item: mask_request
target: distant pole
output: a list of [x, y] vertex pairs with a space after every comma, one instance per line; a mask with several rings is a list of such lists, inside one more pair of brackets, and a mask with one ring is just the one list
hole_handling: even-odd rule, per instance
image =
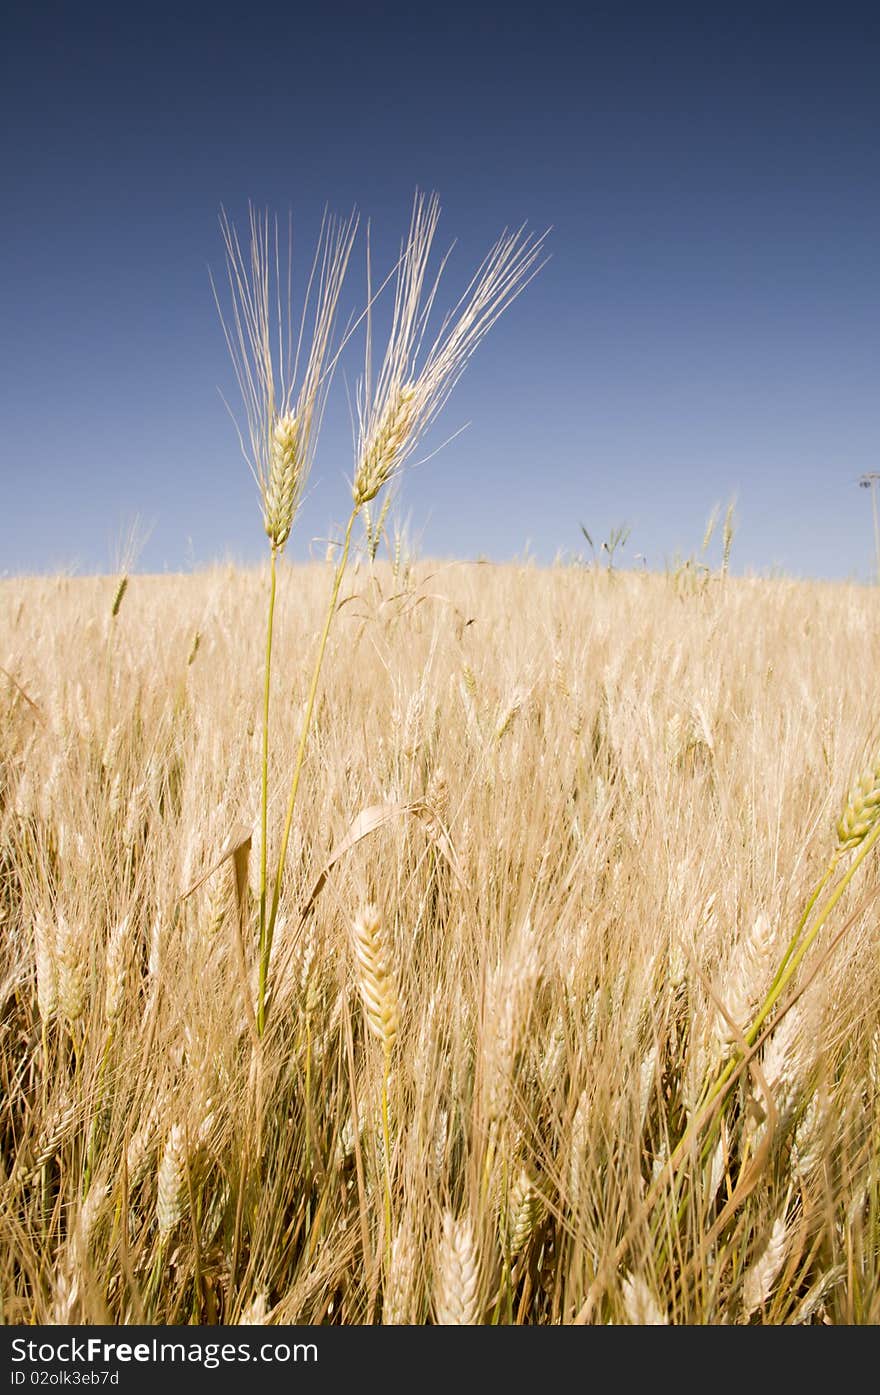
[[880, 472], [869, 472], [862, 475], [859, 480], [860, 487], [871, 490], [874, 533], [876, 566], [876, 579], [880, 584], [880, 520], [878, 520], [877, 485], [880, 478]]

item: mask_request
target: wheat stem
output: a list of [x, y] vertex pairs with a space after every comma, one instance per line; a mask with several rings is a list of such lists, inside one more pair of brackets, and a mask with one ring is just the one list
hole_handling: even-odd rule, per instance
[[260, 1004], [264, 996], [263, 967], [267, 927], [266, 922], [267, 876], [268, 782], [269, 720], [272, 648], [277, 577], [276, 562], [276, 549], [274, 545], [271, 550], [270, 579], [265, 657], [262, 727], [261, 764], [261, 814], [259, 906]]
[[283, 833], [275, 876], [270, 913], [261, 950], [257, 1012], [257, 1029], [261, 1037], [265, 1029], [266, 1013], [266, 992], [269, 962], [280, 897], [281, 885], [295, 806], [328, 636], [337, 606], [339, 594], [349, 555], [354, 524], [360, 508], [355, 505], [348, 521], [341, 555], [335, 573], [313, 673], [292, 777]]
[[878, 823], [863, 843], [859, 852], [847, 872], [823, 906], [815, 922], [769, 991], [759, 1012], [746, 1036], [746, 1040], [749, 1046], [753, 1045], [763, 1024], [796, 972], [800, 964], [859, 867], [880, 838], [880, 823]]
[[387, 1044], [384, 1053], [384, 1063], [381, 1101], [384, 1159], [384, 1205], [386, 1240], [386, 1277], [390, 1274], [392, 1254], [392, 1220], [390, 1140], [388, 1097], [388, 1089], [391, 1065], [391, 1047]]

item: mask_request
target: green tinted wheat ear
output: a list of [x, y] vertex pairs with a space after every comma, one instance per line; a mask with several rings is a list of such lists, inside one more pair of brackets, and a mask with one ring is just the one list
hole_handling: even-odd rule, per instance
[[511, 1257], [516, 1257], [525, 1249], [534, 1231], [540, 1222], [543, 1214], [543, 1203], [532, 1176], [527, 1167], [523, 1167], [510, 1188], [507, 1207], [507, 1219], [509, 1250]]
[[726, 577], [729, 570], [730, 557], [736, 529], [735, 510], [735, 504], [732, 500], [728, 505], [725, 515], [722, 533], [722, 576]]
[[128, 586], [129, 579], [127, 575], [123, 574], [118, 581], [111, 607], [111, 617], [115, 619], [118, 615]]
[[171, 1231], [186, 1212], [188, 1205], [186, 1167], [186, 1154], [184, 1133], [180, 1124], [174, 1124], [169, 1132], [158, 1171], [156, 1215], [159, 1232], [163, 1235]]
[[144, 1121], [130, 1139], [126, 1151], [126, 1164], [129, 1186], [134, 1189], [143, 1179], [157, 1142], [156, 1136], [158, 1122], [166, 1102], [166, 1091], [160, 1091], [153, 1099], [147, 1111]]
[[856, 847], [866, 838], [880, 817], [880, 761], [872, 769], [866, 772], [856, 783], [849, 796], [847, 804], [837, 826], [839, 847], [841, 851], [847, 851]]

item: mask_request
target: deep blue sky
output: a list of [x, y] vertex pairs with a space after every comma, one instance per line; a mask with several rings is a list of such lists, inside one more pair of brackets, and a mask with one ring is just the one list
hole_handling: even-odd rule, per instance
[[[880, 162], [880, 9], [848, 4], [541, 4], [519, 14], [509, 4], [304, 6], [252, 0], [246, 5], [19, 5], [2, 33], [2, 218], [0, 222], [0, 572], [112, 566], [114, 541], [135, 514], [153, 528], [139, 565], [173, 570], [227, 556], [253, 560], [264, 550], [255, 493], [217, 390], [233, 391], [206, 268], [221, 266], [218, 206], [241, 216], [249, 199], [292, 213], [304, 256], [325, 205], [370, 216], [378, 260], [388, 262], [406, 224], [414, 188], [437, 189], [443, 205], [440, 244], [456, 239], [450, 293], [505, 224], [553, 225], [551, 262], [481, 348], [443, 417], [444, 432], [472, 425], [438, 456], [406, 478], [401, 503], [425, 554], [505, 558], [530, 548], [543, 560], [580, 543], [578, 519], [599, 536], [623, 520], [651, 566], [698, 546], [710, 506], [736, 493], [740, 520], [734, 567], [867, 578], [873, 553], [868, 496], [854, 484], [860, 472], [880, 467]], [[308, 499], [290, 550], [300, 556], [346, 512], [351, 453], [345, 378], [338, 376]], [[359, 256], [345, 309], [362, 299]]]

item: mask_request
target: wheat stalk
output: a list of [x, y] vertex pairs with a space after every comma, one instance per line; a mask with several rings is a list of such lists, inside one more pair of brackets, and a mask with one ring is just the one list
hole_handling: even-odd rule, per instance
[[121, 1015], [124, 1005], [126, 992], [130, 938], [128, 917], [124, 917], [113, 929], [107, 943], [105, 961], [105, 1016], [108, 1024], [113, 1024]]
[[[272, 652], [277, 581], [277, 560], [286, 547], [310, 469], [320, 421], [333, 366], [332, 345], [337, 310], [357, 227], [354, 216], [343, 224], [324, 218], [310, 275], [295, 345], [291, 303], [292, 231], [288, 239], [286, 297], [277, 222], [251, 208], [248, 253], [224, 212], [221, 218], [231, 310], [225, 317], [215, 285], [215, 297], [243, 401], [249, 452], [244, 447], [244, 432], [239, 432], [242, 447], [259, 489], [264, 526], [270, 545], [270, 578], [264, 668], [262, 724], [259, 903], [259, 967], [256, 1020], [259, 1034], [264, 1031], [268, 972], [278, 899], [274, 896], [271, 917], [267, 920], [268, 764]], [[310, 327], [308, 350], [300, 368], [307, 332]]]
[[[426, 293], [427, 269], [439, 215], [438, 201], [416, 196], [408, 237], [398, 262], [393, 319], [386, 352], [374, 383], [372, 372], [372, 284], [368, 296], [365, 371], [357, 391], [358, 430], [352, 488], [352, 506], [332, 584], [305, 709], [292, 776], [269, 913], [265, 916], [265, 889], [261, 897], [261, 967], [257, 1017], [259, 1032], [264, 1030], [266, 981], [292, 823], [326, 647], [349, 557], [354, 524], [363, 507], [398, 475], [426, 429], [438, 414], [485, 334], [537, 271], [542, 241], [521, 233], [503, 235], [490, 252], [424, 357], [420, 353], [443, 267]], [[265, 824], [269, 672], [275, 582], [273, 553], [264, 695], [263, 816]]]
[[383, 1073], [381, 1099], [385, 1193], [386, 1261], [389, 1270], [391, 1262], [391, 1226], [392, 1222], [390, 1138], [388, 1092], [392, 1054], [399, 1028], [399, 1005], [392, 950], [384, 930], [378, 909], [373, 904], [366, 904], [352, 922], [352, 938], [359, 971], [358, 982], [366, 1019], [370, 1030], [383, 1046]]

